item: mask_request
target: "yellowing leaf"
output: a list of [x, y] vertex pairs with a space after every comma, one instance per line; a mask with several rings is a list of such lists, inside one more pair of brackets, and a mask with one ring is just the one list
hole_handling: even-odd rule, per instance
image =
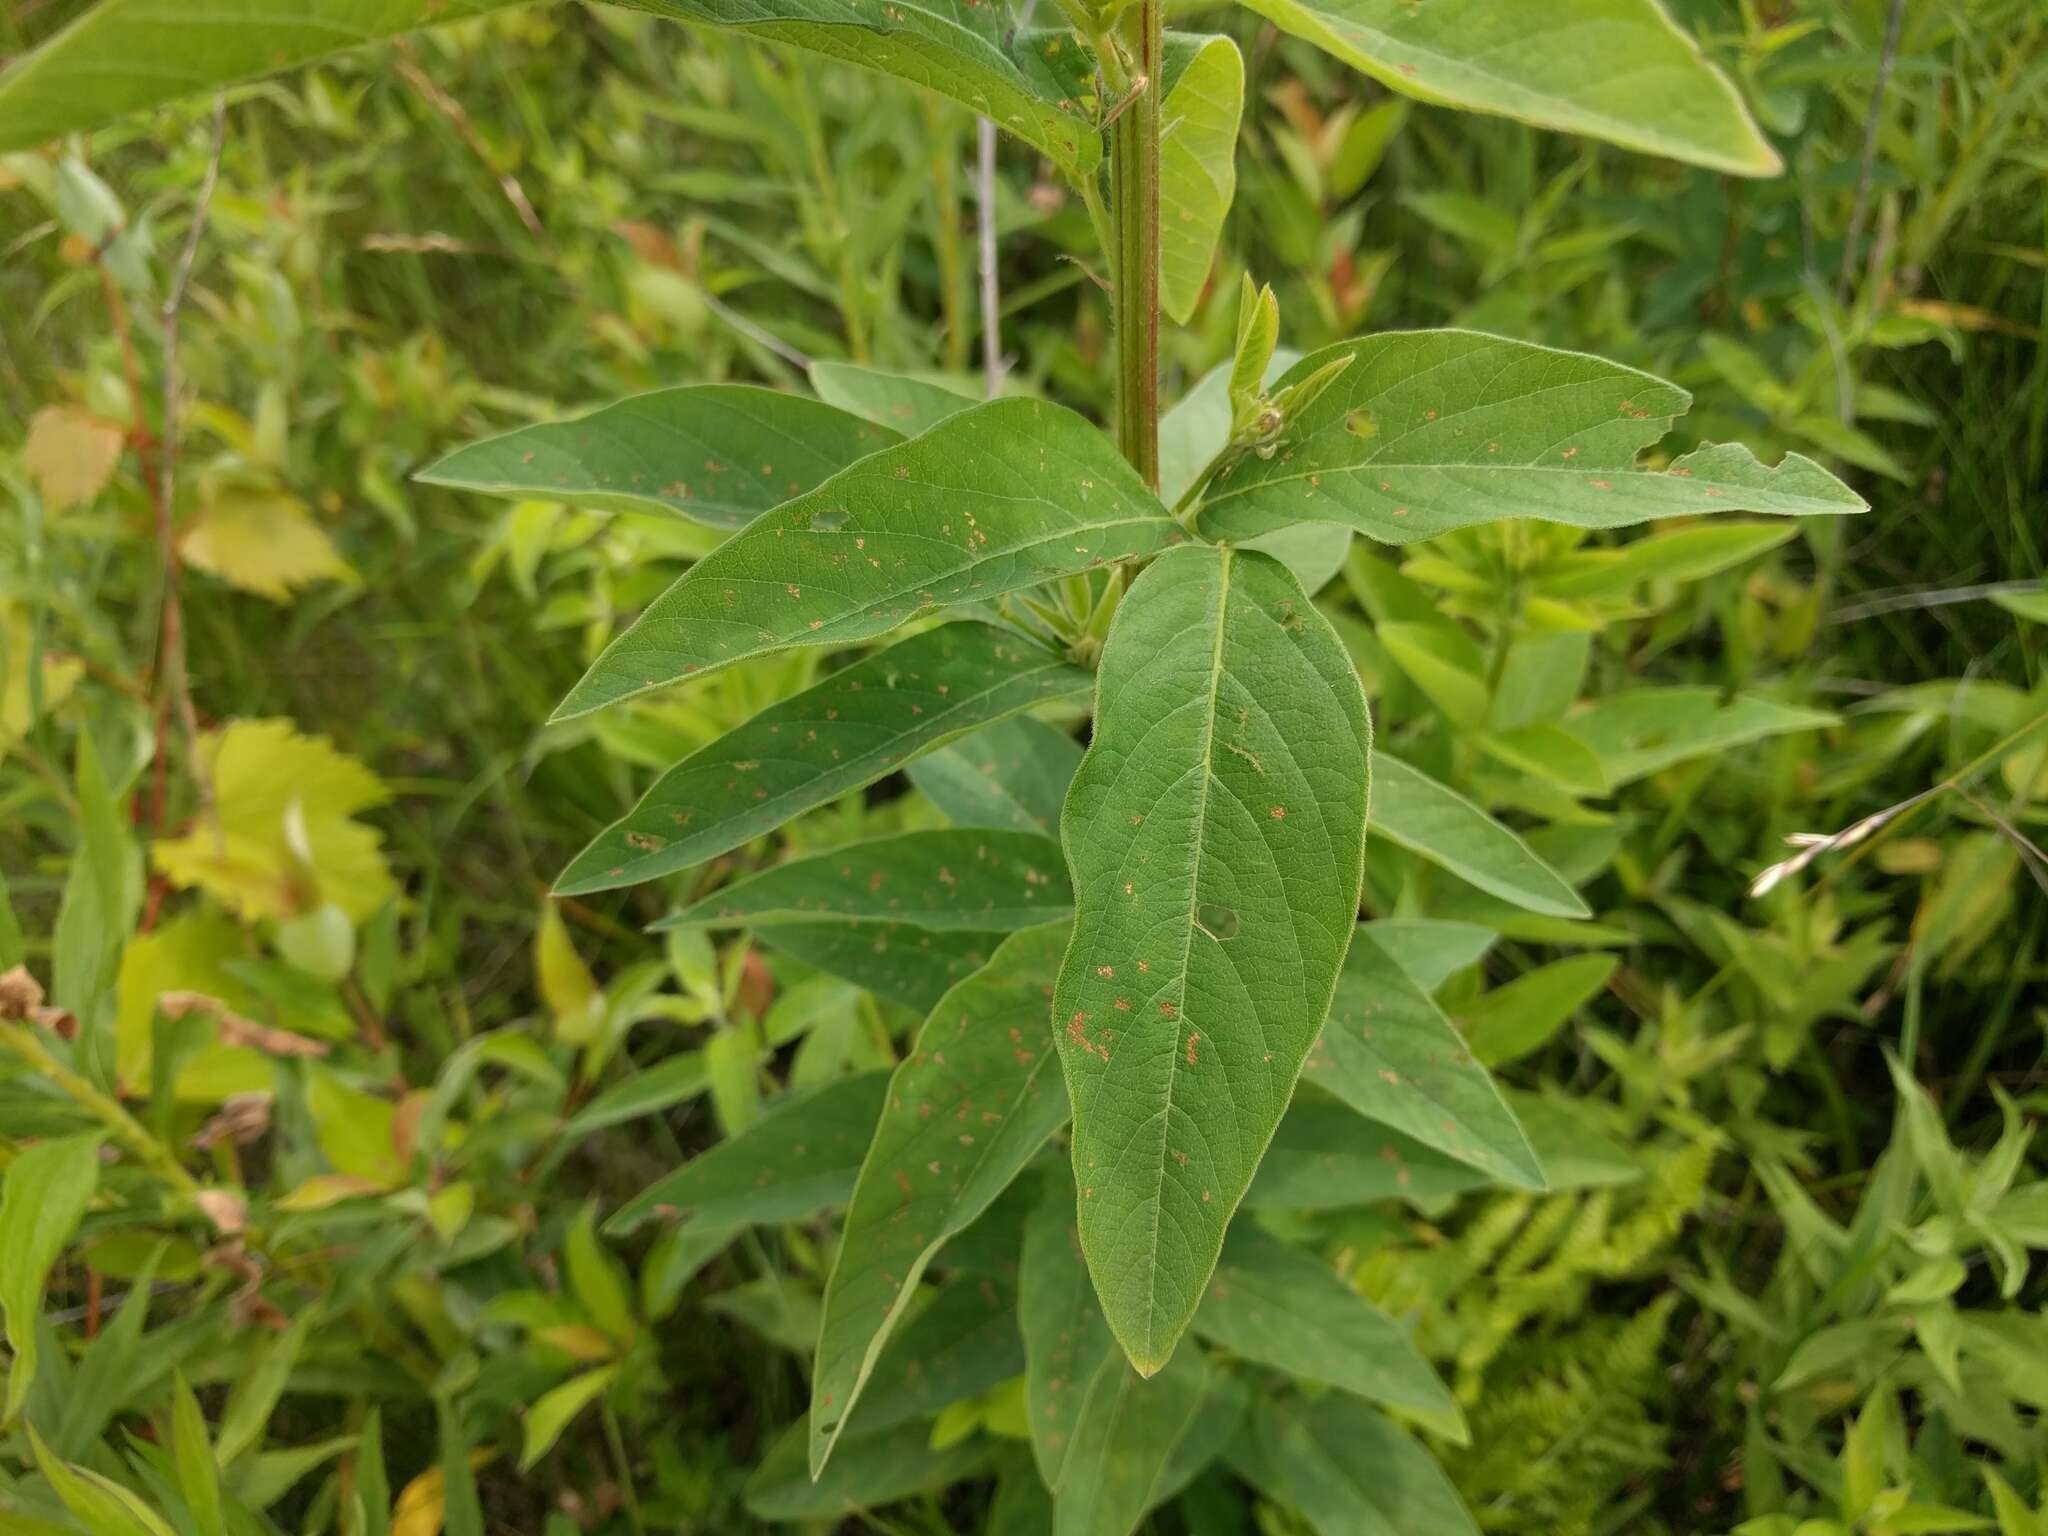
[[237, 489], [222, 491], [184, 535], [179, 546], [186, 562], [239, 588], [281, 603], [287, 601], [296, 589], [322, 579], [353, 580], [356, 575], [300, 500], [280, 491]]
[[[31, 668], [34, 651], [33, 628], [28, 615], [12, 605], [0, 605], [0, 753], [22, 737], [37, 718], [35, 690], [31, 686]], [[40, 660], [40, 710], [46, 715], [68, 696], [84, 673], [83, 663], [73, 657], [50, 655], [47, 650]]]
[[272, 1203], [276, 1209], [297, 1212], [307, 1212], [325, 1209], [343, 1201], [383, 1193], [383, 1185], [347, 1174], [321, 1174], [307, 1179], [287, 1194]]
[[320, 1148], [337, 1172], [387, 1189], [405, 1182], [408, 1173], [394, 1138], [396, 1105], [345, 1084], [332, 1070], [309, 1064], [306, 1082], [306, 1100]]
[[331, 901], [357, 922], [364, 921], [397, 892], [375, 830], [352, 820], [353, 814], [387, 800], [389, 791], [373, 773], [320, 737], [301, 736], [288, 720], [241, 720], [203, 738], [200, 748], [214, 787], [219, 826], [205, 820], [181, 837], [157, 841], [151, 850], [156, 867], [178, 886], [202, 888], [244, 919], [282, 921]]
[[125, 439], [121, 428], [73, 405], [54, 405], [41, 410], [31, 422], [22, 465], [41, 493], [47, 511], [54, 514], [93, 501], [109, 483]]
[[555, 902], [544, 904], [535, 944], [536, 979], [542, 996], [556, 1020], [558, 1038], [570, 1044], [583, 1044], [596, 1037], [606, 1003], [601, 989], [576, 949]]
[[[154, 1044], [154, 1023], [159, 998], [168, 993], [188, 992], [218, 998], [237, 1011], [253, 1011], [255, 1001], [226, 970], [226, 962], [246, 951], [242, 931], [226, 918], [191, 912], [163, 923], [151, 932], [133, 937], [123, 952], [117, 986], [116, 1064], [119, 1081], [131, 1092], [146, 1092], [150, 1086]], [[180, 1067], [175, 1084], [176, 1097], [193, 1102], [219, 1102], [233, 1094], [270, 1088], [273, 1074], [268, 1060], [251, 1048], [214, 1043], [202, 1048]]]

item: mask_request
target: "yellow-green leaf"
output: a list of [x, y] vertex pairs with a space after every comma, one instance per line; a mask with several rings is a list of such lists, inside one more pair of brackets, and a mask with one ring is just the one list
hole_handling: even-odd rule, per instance
[[1160, 177], [1160, 304], [1173, 319], [1184, 324], [1193, 314], [1203, 292], [1220, 234], [1234, 195], [1236, 142], [1244, 95], [1244, 65], [1236, 44], [1229, 37], [1168, 38], [1165, 98], [1161, 108]]
[[324, 579], [355, 580], [355, 574], [302, 501], [282, 491], [247, 488], [220, 491], [179, 539], [183, 561], [239, 588], [280, 603], [288, 601], [297, 589]]
[[151, 850], [155, 864], [175, 885], [200, 887], [245, 919], [282, 921], [331, 901], [357, 922], [366, 921], [397, 892], [375, 830], [351, 819], [356, 813], [383, 803], [390, 793], [374, 774], [321, 737], [300, 735], [288, 720], [241, 720], [203, 736], [200, 749], [214, 790], [216, 824], [206, 816], [183, 836], [157, 841]]

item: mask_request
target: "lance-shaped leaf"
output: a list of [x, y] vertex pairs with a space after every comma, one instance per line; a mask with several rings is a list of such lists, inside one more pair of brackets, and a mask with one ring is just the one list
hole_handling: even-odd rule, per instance
[[910, 1316], [878, 1358], [852, 1433], [861, 1437], [908, 1420], [931, 1417], [946, 1407], [1019, 1375], [1026, 1364], [1016, 1315], [1017, 1296], [1013, 1280], [967, 1273], [946, 1281]]
[[1783, 164], [1749, 116], [1736, 90], [1655, 0], [1555, 0], [1536, 6], [1484, 0], [1244, 0], [1252, 9], [1396, 90], [1425, 101], [1495, 113], [1740, 175], [1775, 176]]
[[1059, 847], [1048, 838], [1034, 833], [973, 829], [906, 832], [791, 860], [728, 886], [662, 920], [655, 928], [763, 926], [794, 922], [901, 923], [927, 929], [1007, 932], [1046, 924], [1070, 915], [1071, 891]]
[[1193, 1325], [1195, 1333], [1246, 1358], [1306, 1379], [1322, 1381], [1426, 1418], [1462, 1441], [1464, 1424], [1455, 1400], [1404, 1330], [1309, 1253], [1288, 1245], [1246, 1222], [1232, 1231]]
[[1167, 38], [1160, 150], [1160, 277], [1162, 306], [1173, 319], [1184, 324], [1193, 314], [1204, 290], [1219, 236], [1234, 195], [1236, 142], [1244, 95], [1244, 65], [1235, 42], [1224, 36]]
[[[1479, 962], [1497, 940], [1497, 933], [1478, 924], [1430, 919], [1380, 919], [1362, 925], [1425, 991], [1435, 992], [1454, 972]], [[1375, 753], [1376, 777], [1384, 759]]]
[[[1310, 1083], [1303, 1084], [1281, 1125], [1246, 1198], [1246, 1208], [1336, 1209], [1399, 1198], [1427, 1209], [1451, 1197], [1502, 1182], [1399, 1131], [1367, 1118]], [[1509, 1102], [1543, 1168], [1547, 1188], [1556, 1191], [1629, 1182], [1642, 1175], [1634, 1160], [1577, 1118], [1557, 1110], [1549, 1101], [1527, 1095], [1509, 1095]]]
[[955, 987], [932, 1010], [913, 1049], [891, 1078], [884, 1114], [864, 1161], [826, 1297], [813, 1380], [810, 1462], [814, 1473], [823, 1467], [920, 1278], [938, 1248], [985, 1211], [1066, 1117], [1066, 1098], [1046, 1040], [1047, 990], [1067, 938], [1063, 927], [1021, 932], [1005, 942], [982, 972]]
[[1241, 539], [1307, 520], [1338, 522], [1389, 544], [1405, 544], [1476, 524], [1524, 516], [1590, 528], [1613, 528], [1674, 515], [1743, 510], [1789, 516], [1864, 511], [1863, 500], [1814, 462], [1793, 453], [1770, 469], [1738, 444], [1701, 447], [1661, 468], [1638, 467], [1638, 454], [1665, 435], [1692, 401], [1687, 392], [1645, 373], [1596, 358], [1461, 330], [1384, 334], [1338, 344], [1304, 358], [1281, 379], [1283, 387], [1348, 356], [1351, 362], [1301, 414], [1271, 460], [1248, 455], [1221, 470], [1201, 513], [1202, 527], [1214, 537]]
[[95, 127], [131, 112], [250, 79], [378, 39], [503, 8], [517, 0], [212, 0], [201, 6], [186, 0], [104, 0], [0, 76], [0, 152], [33, 145], [71, 131]]
[[748, 1480], [744, 1494], [748, 1510], [760, 1519], [782, 1522], [840, 1520], [858, 1510], [907, 1498], [920, 1492], [943, 1489], [978, 1475], [990, 1464], [991, 1446], [987, 1437], [975, 1436], [938, 1450], [931, 1449], [931, 1424], [912, 1421], [870, 1436], [849, 1437], [843, 1451], [824, 1476], [813, 1477], [804, 1462], [809, 1429], [802, 1419], [784, 1431]]
[[1543, 1169], [1497, 1086], [1434, 1001], [1367, 930], [1350, 948], [1325, 1028], [1307, 1064], [1308, 1079], [1344, 1100], [1360, 1113], [1397, 1128], [1456, 1159], [1522, 1188], [1544, 1188]]
[[1079, 1404], [1072, 1450], [1055, 1501], [1053, 1536], [1130, 1536], [1154, 1501], [1155, 1491], [1171, 1477], [1174, 1452], [1195, 1427], [1215, 1370], [1204, 1352], [1191, 1348], [1177, 1351], [1164, 1368], [1148, 1378], [1140, 1375], [1114, 1350]]
[[801, 1220], [845, 1201], [851, 1193], [862, 1156], [878, 1122], [887, 1087], [886, 1075], [877, 1071], [837, 1081], [815, 1090], [790, 1094], [737, 1135], [720, 1142], [660, 1180], [622, 1207], [605, 1225], [611, 1235], [626, 1234], [659, 1215], [687, 1216], [707, 1228]]
[[1092, 58], [1068, 31], [1019, 30], [1021, 18], [1010, 4], [983, 0], [622, 0], [632, 7], [681, 20], [709, 24], [836, 58], [906, 80], [961, 103], [1042, 152], [1074, 176], [1091, 172], [1101, 159], [1101, 136], [1093, 120]]
[[964, 394], [940, 382], [839, 361], [821, 360], [812, 363], [810, 374], [813, 387], [822, 401], [907, 436], [921, 433], [942, 420], [982, 402], [980, 394]]
[[1778, 734], [1838, 725], [1839, 717], [1755, 695], [1737, 695], [1731, 698], [1712, 688], [1671, 687], [1628, 690], [1595, 701], [1568, 719], [1567, 727], [1597, 753], [1612, 783], [1619, 785], [1691, 759]]
[[1117, 560], [1154, 554], [1183, 539], [1180, 529], [1102, 434], [1077, 414], [1043, 401], [997, 400], [949, 417], [916, 438], [875, 453], [750, 525], [690, 569], [609, 645], [557, 712], [557, 719], [575, 716], [664, 685], [792, 644], [841, 645], [867, 639], [945, 605], [982, 600]]
[[1040, 1475], [1055, 1494], [1055, 1536], [1126, 1536], [1174, 1478], [1173, 1453], [1197, 1422], [1212, 1373], [1207, 1357], [1195, 1348], [1178, 1351], [1166, 1369], [1146, 1380], [1127, 1362], [1103, 1315], [1080, 1250], [1074, 1186], [1066, 1170], [1048, 1170], [1041, 1199], [1027, 1222], [1020, 1268], [1018, 1321], [1025, 1343], [1028, 1422]]
[[1370, 731], [1362, 688], [1339, 639], [1282, 566], [1262, 554], [1210, 548], [1176, 551], [1151, 565], [1124, 598], [1102, 658], [1094, 739], [1063, 810], [1063, 840], [1073, 869], [1077, 916], [1054, 1007], [1054, 1026], [1075, 1110], [1073, 1153], [1083, 1243], [1111, 1328], [1141, 1372], [1163, 1366], [1199, 1301], [1227, 1225], [1278, 1122], [1324, 1015], [1354, 926], [1362, 874]]
[[1248, 1433], [1232, 1443], [1227, 1453], [1233, 1468], [1264, 1493], [1300, 1513], [1315, 1530], [1357, 1536], [1477, 1536], [1478, 1530], [1441, 1469], [1421, 1445], [1354, 1396], [1328, 1392], [1312, 1402], [1298, 1396], [1259, 1399], [1253, 1406]]
[[557, 884], [564, 895], [632, 884], [678, 871], [743, 845], [806, 810], [881, 778], [926, 748], [1049, 699], [1084, 693], [1091, 676], [1008, 630], [977, 621], [928, 630], [830, 675], [803, 692], [772, 706], [687, 758], [656, 781], [632, 812], [601, 834], [572, 862]]
[[424, 482], [510, 497], [535, 497], [604, 510], [678, 515], [716, 528], [739, 528], [776, 505], [804, 493], [869, 453], [902, 440], [902, 434], [816, 400], [751, 386], [705, 385], [661, 390], [618, 401], [574, 420], [528, 426], [460, 447], [414, 477]]
[[912, 782], [959, 827], [1012, 828], [1057, 836], [1059, 815], [1068, 787], [1082, 757], [1082, 748], [1070, 735], [1040, 720], [1024, 715], [986, 727], [919, 758], [907, 770]]
[[1376, 751], [1373, 760], [1374, 795], [1371, 810], [1372, 832], [1446, 869], [1472, 885], [1525, 909], [1549, 915], [1584, 918], [1591, 912], [1568, 882], [1530, 849], [1520, 837], [1459, 794], [1398, 759]]
[[1002, 939], [1003, 934], [948, 930], [932, 931], [901, 924], [790, 923], [765, 926], [758, 934], [762, 943], [824, 972], [921, 1014], [928, 1012], [948, 989], [983, 969]]

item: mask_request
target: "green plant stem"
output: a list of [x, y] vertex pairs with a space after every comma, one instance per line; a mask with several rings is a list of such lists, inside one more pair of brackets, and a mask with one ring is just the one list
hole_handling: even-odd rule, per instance
[[33, 1025], [0, 1019], [0, 1044], [19, 1058], [83, 1110], [101, 1122], [115, 1140], [127, 1147], [139, 1160], [172, 1185], [182, 1195], [190, 1197], [201, 1193], [198, 1181], [180, 1165], [173, 1152], [114, 1100], [49, 1050]]
[[644, 1536], [645, 1526], [621, 1429], [613, 1406], [608, 1399], [601, 1403], [602, 1424], [619, 1482], [621, 1498], [633, 1536]]
[[1160, 177], [1161, 87], [1164, 0], [1137, 0], [1119, 19], [1116, 36], [1128, 59], [1133, 95], [1111, 129], [1111, 191], [1116, 240], [1114, 255], [1114, 306], [1118, 369], [1117, 436], [1119, 447], [1151, 488], [1159, 486]]

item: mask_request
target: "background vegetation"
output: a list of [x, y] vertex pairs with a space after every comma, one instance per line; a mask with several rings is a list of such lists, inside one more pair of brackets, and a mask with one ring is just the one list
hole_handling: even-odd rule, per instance
[[[152, 1529], [65, 1523], [61, 1459], [205, 1532], [182, 1461], [207, 1435], [242, 1531], [744, 1531], [794, 1507], [802, 1467], [767, 1455], [798, 1412], [840, 1194], [764, 1219], [598, 1237], [598, 1222], [689, 1155], [756, 1124], [778, 1095], [893, 1061], [916, 1017], [739, 935], [643, 934], [669, 898], [799, 850], [939, 820], [902, 779], [836, 805], [671, 890], [547, 902], [551, 878], [665, 766], [812, 675], [815, 657], [781, 657], [565, 726], [543, 723], [606, 637], [709, 542], [690, 526], [544, 503], [495, 504], [409, 479], [457, 442], [660, 384], [729, 379], [802, 386], [809, 361], [846, 360], [977, 383], [971, 117], [845, 69], [617, 12], [512, 11], [229, 93], [221, 136], [204, 102], [0, 163], [0, 871], [0, 1045], [0, 1285], [13, 1361], [0, 1444], [0, 1531]], [[1499, 935], [1438, 997], [1504, 1079], [1550, 1106], [1584, 1165], [1561, 1194], [1402, 1187], [1373, 1204], [1263, 1212], [1399, 1319], [1454, 1388], [1470, 1434], [1421, 1423], [1482, 1529], [1505, 1532], [2045, 1531], [2048, 1185], [2029, 1135], [2048, 1098], [2048, 729], [2048, 19], [2034, 0], [1914, 0], [1887, 51], [1885, 4], [1695, 0], [1678, 8], [1781, 147], [1786, 176], [1752, 183], [1391, 97], [1248, 16], [1217, 14], [1246, 54], [1248, 149], [1210, 301], [1167, 341], [1179, 390], [1227, 355], [1241, 270], [1274, 284], [1298, 349], [1368, 330], [1455, 324], [1607, 354], [1694, 390], [1686, 434], [1826, 458], [1874, 504], [1867, 517], [1611, 541], [1514, 524], [1397, 550], [1353, 546], [1330, 588], [1387, 743], [1510, 821], [1587, 895], [1594, 919], [1541, 918], [1376, 854], [1367, 878], [1376, 916], [1463, 919]], [[1087, 213], [1013, 145], [995, 182], [1010, 385], [1105, 414], [1107, 304], [1082, 262]], [[900, 1487], [846, 1527], [903, 1533], [1035, 1528], [990, 1492], [1019, 1454], [1013, 1371], [931, 1404]], [[1594, 764], [1502, 753], [1499, 705], [1561, 686], [1566, 699], [1681, 686], [1648, 719], [1611, 716]], [[1301, 1531], [1302, 1518], [1214, 1471], [1152, 1518], [1158, 1532]], [[29, 2], [0, 23], [0, 54], [32, 46], [75, 8]], [[97, 1126], [130, 1155], [60, 1168], [67, 1133]], [[195, 718], [158, 706], [181, 628]], [[1511, 639], [1555, 638], [1541, 675], [1509, 663]]]

